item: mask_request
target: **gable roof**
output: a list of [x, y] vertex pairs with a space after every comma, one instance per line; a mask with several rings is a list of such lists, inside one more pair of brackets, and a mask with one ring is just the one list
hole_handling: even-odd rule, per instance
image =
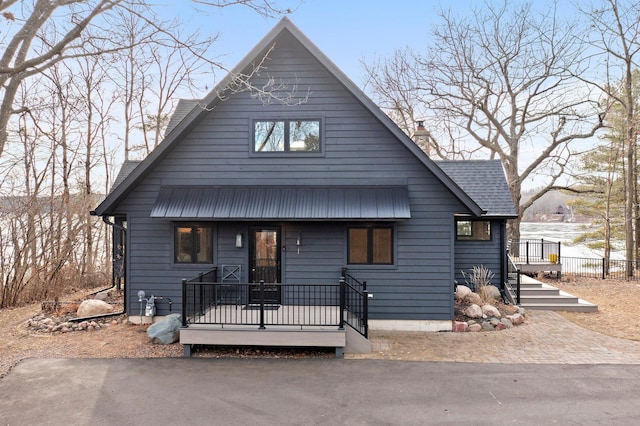
[[478, 205], [486, 211], [483, 217], [515, 218], [517, 216], [501, 162], [497, 160], [464, 160], [462, 161], [437, 161], [438, 165], [457, 183], [459, 187], [472, 197]]
[[167, 133], [165, 138], [124, 180], [118, 187], [114, 187], [104, 200], [91, 214], [96, 215], [109, 215], [117, 206], [153, 168], [159, 162], [169, 153], [173, 145], [181, 140], [182, 136], [192, 129], [216, 104], [223, 101], [221, 96], [229, 87], [233, 85], [235, 76], [241, 73], [259, 59], [261, 54], [273, 44], [275, 40], [282, 32], [287, 31], [305, 48], [375, 117], [431, 172], [443, 183], [459, 201], [475, 215], [480, 216], [484, 211], [473, 199], [458, 186], [456, 182], [439, 167], [358, 87], [287, 18], [283, 17], [278, 23], [246, 56], [229, 74], [216, 85], [202, 101], [193, 106], [191, 110]]

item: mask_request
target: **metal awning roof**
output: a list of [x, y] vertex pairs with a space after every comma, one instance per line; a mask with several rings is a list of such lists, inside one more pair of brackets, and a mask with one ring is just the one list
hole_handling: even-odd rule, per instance
[[156, 218], [187, 220], [305, 220], [392, 220], [409, 219], [411, 215], [407, 187], [333, 187], [329, 188], [307, 187], [162, 187], [150, 216]]

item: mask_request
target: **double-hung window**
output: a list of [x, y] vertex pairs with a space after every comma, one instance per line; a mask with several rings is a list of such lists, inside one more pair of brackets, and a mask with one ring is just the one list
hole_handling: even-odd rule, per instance
[[201, 225], [181, 224], [175, 226], [174, 236], [175, 240], [174, 245], [175, 263], [183, 264], [202, 263], [213, 263], [213, 230], [211, 226], [207, 225]]
[[282, 120], [258, 120], [254, 121], [253, 137], [253, 153], [317, 153], [321, 152], [320, 120], [295, 120], [284, 119]]
[[359, 227], [350, 227], [348, 230], [348, 264], [379, 265], [389, 265], [393, 264], [393, 226], [361, 226]]

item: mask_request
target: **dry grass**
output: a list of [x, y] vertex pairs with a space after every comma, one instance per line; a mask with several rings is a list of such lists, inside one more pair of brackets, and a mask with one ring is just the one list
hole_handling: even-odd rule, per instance
[[[39, 303], [27, 306], [13, 309], [0, 310], [0, 378], [7, 374], [11, 367], [21, 360], [27, 358], [132, 358], [177, 357], [182, 356], [182, 347], [178, 345], [158, 345], [151, 343], [146, 334], [146, 326], [117, 323], [97, 331], [77, 332], [62, 334], [39, 334], [31, 332], [23, 323], [41, 310]], [[588, 301], [599, 305], [599, 313], [561, 313], [565, 317], [583, 327], [611, 336], [640, 341], [640, 282], [628, 281], [605, 281], [593, 279], [574, 279], [567, 277], [560, 281], [553, 279], [545, 280], [551, 285]], [[280, 351], [269, 354], [267, 350], [259, 349], [247, 350], [227, 349], [196, 353], [195, 356], [217, 357], [232, 356], [236, 357], [253, 356], [296, 357], [295, 353], [288, 354]], [[403, 352], [389, 354], [390, 359], [403, 359], [409, 351], [415, 359], [422, 359], [421, 351], [434, 348], [420, 348], [413, 337], [400, 343], [411, 345], [405, 350], [401, 344], [397, 343], [393, 352]], [[70, 295], [71, 299], [80, 295]], [[334, 356], [330, 353], [326, 356]]]
[[560, 312], [564, 317], [585, 328], [611, 336], [626, 339], [640, 341], [640, 281], [603, 280], [590, 278], [572, 277], [566, 274], [561, 280], [544, 278], [539, 279], [557, 288], [587, 301], [598, 305], [598, 312], [592, 313]]

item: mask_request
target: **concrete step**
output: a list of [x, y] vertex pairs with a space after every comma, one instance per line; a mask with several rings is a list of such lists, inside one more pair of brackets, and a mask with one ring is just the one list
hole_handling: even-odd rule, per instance
[[545, 304], [550, 305], [565, 304], [569, 304], [578, 303], [578, 298], [574, 296], [569, 295], [533, 296], [523, 296], [521, 293], [521, 304]]
[[567, 311], [572, 312], [598, 312], [598, 306], [594, 304], [585, 301], [581, 301], [581, 303], [561, 304], [554, 304], [550, 305], [548, 304], [522, 303], [518, 305], [526, 309], [537, 310]]
[[[520, 306], [526, 309], [563, 311], [586, 312], [595, 312], [598, 310], [597, 305], [590, 303], [570, 294], [560, 290], [548, 284], [539, 282], [531, 277], [523, 276], [521, 282], [520, 290], [521, 300]], [[515, 284], [512, 281], [513, 293], [515, 293]], [[515, 301], [515, 294], [513, 294], [513, 298]]]
[[534, 296], [556, 296], [560, 295], [560, 291], [558, 289], [551, 287], [545, 288], [547, 287], [525, 288], [521, 288], [521, 297]]

